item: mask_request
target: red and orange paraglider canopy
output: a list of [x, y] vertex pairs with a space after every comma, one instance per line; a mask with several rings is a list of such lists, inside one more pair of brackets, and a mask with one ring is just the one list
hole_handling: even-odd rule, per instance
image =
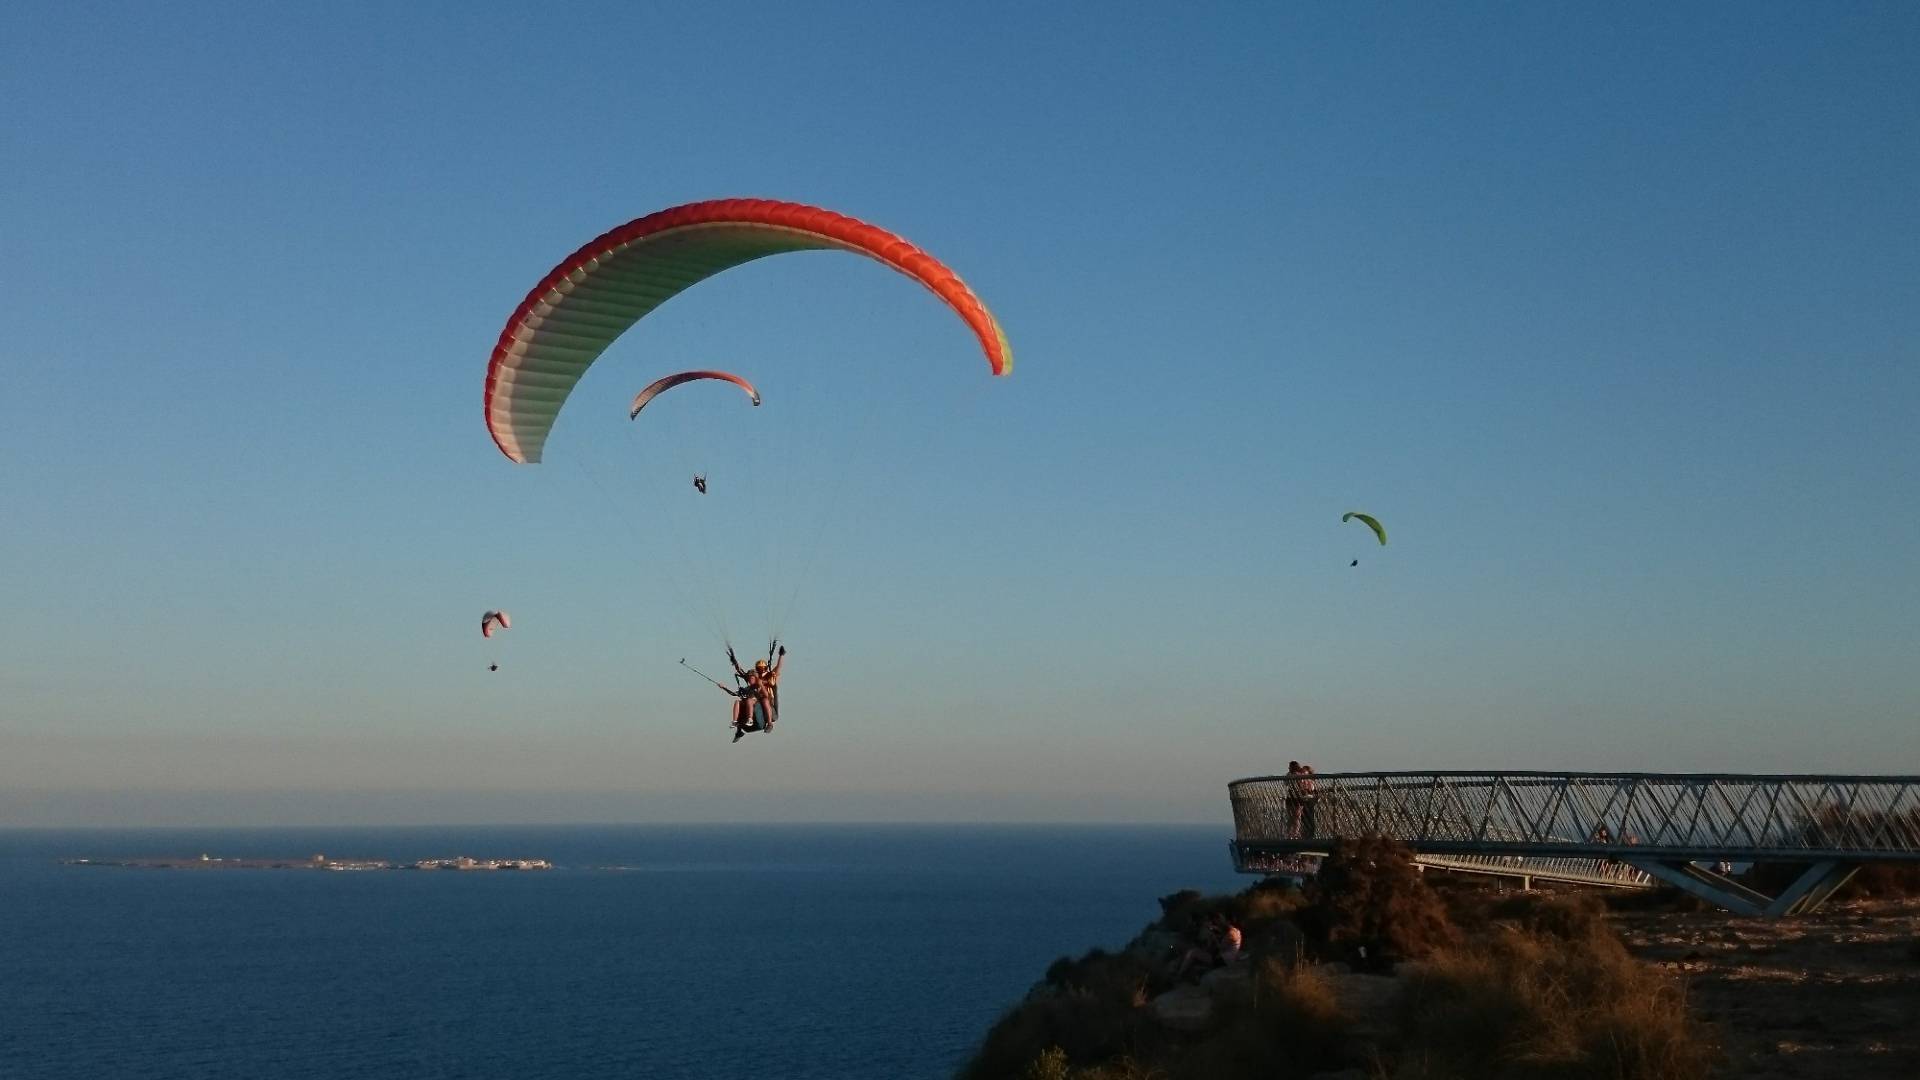
[[501, 451], [514, 462], [537, 463], [559, 410], [588, 367], [629, 327], [678, 293], [722, 271], [770, 255], [806, 250], [843, 250], [870, 257], [921, 283], [955, 311], [976, 335], [995, 376], [1010, 372], [1011, 347], [991, 314], [958, 275], [924, 251], [888, 231], [832, 211], [794, 203], [753, 199], [727, 199], [692, 203], [647, 215], [602, 235], [564, 260], [533, 288], [510, 317], [493, 352], [486, 375], [485, 412], [489, 431]]

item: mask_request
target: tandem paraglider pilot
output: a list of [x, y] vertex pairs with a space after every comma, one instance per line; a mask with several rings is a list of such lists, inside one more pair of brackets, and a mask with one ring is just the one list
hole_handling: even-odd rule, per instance
[[730, 645], [727, 653], [738, 687], [728, 692], [736, 699], [733, 709], [734, 742], [753, 731], [770, 732], [779, 715], [778, 687], [787, 649], [775, 641], [769, 644], [769, 659], [756, 660], [751, 670], [742, 666]]

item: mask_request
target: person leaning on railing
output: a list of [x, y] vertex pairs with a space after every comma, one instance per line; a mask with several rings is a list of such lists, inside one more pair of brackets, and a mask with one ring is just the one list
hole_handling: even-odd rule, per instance
[[1301, 763], [1296, 760], [1288, 762], [1285, 802], [1287, 813], [1287, 838], [1296, 839], [1301, 836], [1305, 804], [1299, 784], [1299, 779], [1303, 774]]
[[1313, 767], [1308, 763], [1301, 766], [1304, 777], [1297, 782], [1303, 805], [1304, 838], [1314, 838], [1317, 834], [1316, 812], [1318, 795]]
[[1313, 810], [1316, 797], [1312, 768], [1297, 761], [1290, 761], [1286, 776], [1287, 792], [1285, 800], [1288, 812], [1288, 834], [1291, 839], [1311, 838], [1315, 830]]

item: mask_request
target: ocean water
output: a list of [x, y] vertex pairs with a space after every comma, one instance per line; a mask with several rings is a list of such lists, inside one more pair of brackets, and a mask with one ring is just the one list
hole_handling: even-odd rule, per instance
[[[351, 1078], [747, 1077], [900, 1078], [950, 1076], [993, 1021], [1060, 955], [1119, 945], [1157, 914], [1156, 897], [1180, 888], [1238, 888], [1226, 854], [1227, 827], [638, 826], [431, 829], [0, 832], [0, 1079], [13, 1080], [222, 1077]], [[161, 870], [61, 865], [59, 858], [200, 854], [225, 856], [419, 859], [450, 856], [549, 858], [552, 872], [321, 872], [301, 870]]]

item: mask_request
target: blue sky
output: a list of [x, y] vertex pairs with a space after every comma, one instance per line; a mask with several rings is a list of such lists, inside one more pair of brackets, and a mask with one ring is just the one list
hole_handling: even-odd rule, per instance
[[[14, 15], [0, 49], [0, 309], [6, 316], [0, 403], [0, 824], [741, 819], [1225, 820], [1224, 781], [1305, 758], [1323, 770], [1474, 767], [1920, 771], [1920, 509], [1920, 303], [1920, 11], [1909, 5], [1322, 6], [968, 6], [717, 4], [638, 8], [49, 6]], [[485, 360], [507, 314], [548, 267], [601, 230], [674, 203], [737, 194], [815, 202], [899, 231], [958, 269], [997, 314], [1018, 358], [1012, 378], [991, 381], [966, 329], [916, 286], [858, 258], [820, 253], [767, 260], [698, 286], [626, 335], [581, 384], [540, 467], [513, 467], [492, 448], [479, 410]], [[743, 639], [766, 632], [757, 597], [798, 584], [786, 726], [729, 747], [720, 697], [675, 662], [718, 662], [704, 611], [716, 598]], [[698, 365], [742, 370], [769, 399], [755, 414], [692, 389], [654, 429], [631, 431], [621, 407], [657, 374]], [[712, 523], [690, 523], [689, 462], [730, 478]], [[495, 658], [472, 631], [492, 606], [517, 616]], [[1394, 543], [1376, 551], [1341, 512], [1380, 515]], [[727, 588], [681, 580], [698, 566], [747, 566]], [[807, 570], [759, 572], [763, 541]]]

